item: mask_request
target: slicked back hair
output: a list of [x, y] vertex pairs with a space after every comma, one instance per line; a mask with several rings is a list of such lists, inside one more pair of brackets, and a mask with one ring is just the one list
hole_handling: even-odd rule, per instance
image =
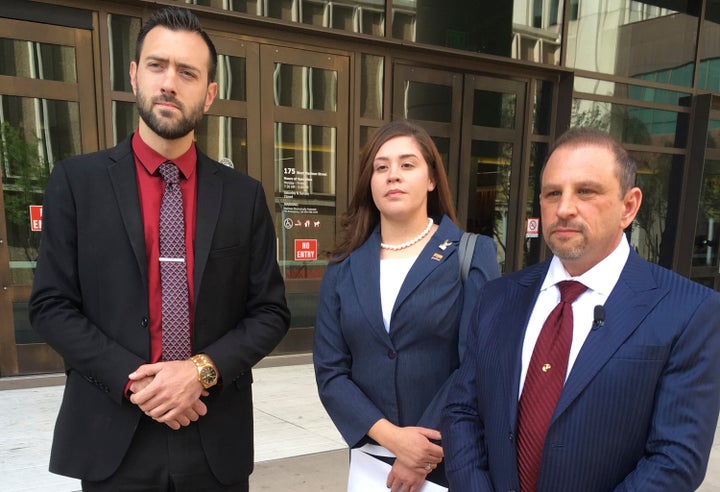
[[156, 27], [162, 27], [174, 31], [183, 31], [199, 34], [205, 42], [209, 50], [208, 83], [214, 82], [217, 69], [217, 51], [212, 41], [206, 32], [202, 28], [199, 20], [196, 15], [189, 10], [184, 8], [174, 7], [167, 7], [154, 12], [148, 20], [141, 28], [138, 34], [135, 55], [135, 62], [140, 63], [140, 56], [145, 38], [150, 30]]
[[552, 145], [545, 164], [554, 151], [562, 147], [568, 147], [573, 148], [586, 145], [591, 145], [605, 148], [613, 154], [617, 166], [616, 173], [620, 184], [621, 198], [635, 185], [637, 169], [637, 164], [624, 148], [608, 133], [595, 128], [585, 127], [575, 127], [568, 130], [559, 137]]

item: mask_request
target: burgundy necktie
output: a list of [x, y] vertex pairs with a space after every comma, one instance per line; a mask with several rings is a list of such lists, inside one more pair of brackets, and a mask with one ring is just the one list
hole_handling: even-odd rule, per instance
[[173, 162], [165, 162], [159, 166], [159, 172], [166, 183], [161, 204], [159, 226], [160, 272], [162, 307], [162, 360], [185, 360], [191, 356], [188, 284], [187, 279], [184, 217], [182, 202], [182, 195], [179, 183], [179, 170]]
[[561, 301], [553, 310], [545, 321], [532, 354], [518, 408], [518, 466], [521, 488], [521, 492], [535, 492], [539, 474], [544, 443], [548, 427], [561, 393], [566, 375], [573, 331], [573, 321], [572, 304], [588, 287], [576, 281], [564, 281], [557, 284], [561, 294]]

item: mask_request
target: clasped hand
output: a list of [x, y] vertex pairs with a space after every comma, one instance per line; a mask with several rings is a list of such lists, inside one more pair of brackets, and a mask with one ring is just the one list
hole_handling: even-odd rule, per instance
[[192, 361], [184, 360], [142, 365], [128, 376], [132, 382], [129, 389], [132, 393], [129, 400], [138, 406], [145, 414], [158, 422], [163, 423], [176, 430], [188, 425], [207, 413], [207, 407], [200, 397], [209, 395], [197, 379], [197, 369]]
[[387, 485], [391, 492], [417, 492], [423, 484], [427, 475], [442, 461], [444, 455], [442, 447], [432, 442], [432, 440], [440, 440], [440, 433], [436, 430], [420, 427], [402, 427], [397, 429], [393, 441], [392, 450], [396, 456], [396, 460], [387, 479]]

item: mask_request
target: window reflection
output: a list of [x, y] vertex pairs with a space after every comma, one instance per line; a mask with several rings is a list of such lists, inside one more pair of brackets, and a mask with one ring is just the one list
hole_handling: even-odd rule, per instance
[[695, 43], [698, 21], [695, 2], [677, 1], [663, 2], [664, 7], [658, 7], [656, 3], [635, 1], [618, 3], [609, 8], [607, 3], [586, 0], [578, 2], [576, 20], [571, 20], [568, 27], [567, 54], [567, 66], [575, 68], [691, 87], [694, 68]]
[[408, 119], [442, 122], [451, 122], [452, 116], [452, 87], [443, 85], [413, 81], [405, 81], [403, 107], [404, 113], [404, 117]]
[[276, 63], [274, 74], [274, 90], [275, 104], [280, 106], [329, 111], [337, 111], [337, 72], [313, 67]]
[[717, 0], [707, 0], [706, 5], [705, 18], [702, 27], [702, 35], [699, 48], [700, 56], [700, 62], [697, 85], [698, 88], [714, 91], [720, 91], [720, 2]]
[[247, 174], [248, 165], [247, 134], [247, 120], [243, 118], [234, 118], [223, 116], [206, 115], [197, 126], [195, 130], [195, 138], [200, 148], [210, 157], [230, 167]]
[[574, 102], [572, 117], [572, 126], [587, 126], [601, 129], [610, 133], [622, 143], [650, 145], [668, 147], [676, 147], [678, 141], [683, 141], [684, 135], [676, 135], [681, 127], [686, 132], [685, 126], [678, 127], [678, 120], [680, 113], [672, 111], [602, 102], [577, 99]]
[[363, 54], [361, 66], [361, 84], [360, 111], [361, 117], [377, 119], [382, 119], [383, 111], [384, 64], [384, 57]]
[[31, 285], [40, 237], [39, 231], [32, 231], [29, 210], [30, 205], [42, 205], [42, 196], [52, 162], [80, 153], [79, 110], [77, 103], [46, 99], [0, 96], [0, 129], [2, 133], [0, 140], [0, 151], [2, 170], [2, 185], [7, 233], [7, 242], [10, 262], [11, 282], [16, 285]]
[[223, 99], [241, 101], [246, 101], [246, 59], [242, 57], [231, 56], [227, 55], [219, 55], [218, 60], [216, 80], [218, 84], [218, 98]]
[[112, 90], [127, 92], [132, 92], [132, 88], [130, 83], [129, 70], [130, 62], [135, 59], [135, 49], [137, 36], [141, 26], [141, 21], [139, 18], [126, 16], [115, 14], [108, 14], [107, 18], [108, 28], [110, 73]]
[[275, 221], [279, 244], [279, 254], [281, 270], [286, 279], [320, 279], [327, 263], [327, 256], [335, 244], [336, 210], [337, 128], [275, 122]]
[[720, 243], [720, 161], [708, 159], [705, 163], [694, 242], [694, 249], [692, 262], [693, 266], [718, 266], [718, 250]]
[[664, 244], [668, 215], [668, 205], [671, 199], [670, 192], [672, 183], [671, 179], [675, 156], [668, 154], [664, 154], [644, 152], [629, 152], [638, 164], [638, 170], [636, 184], [642, 191], [642, 204], [631, 227], [630, 240], [631, 245], [644, 259], [661, 265], [664, 252], [673, 247], [674, 237], [668, 238], [668, 244]]
[[494, 91], [480, 90], [474, 90], [473, 107], [473, 125], [497, 128], [506, 128], [511, 129], [515, 127], [517, 96], [513, 93], [502, 93]]
[[118, 101], [112, 101], [113, 136], [114, 140], [112, 144], [116, 145], [133, 133], [138, 123], [139, 116], [136, 103], [132, 102]]
[[75, 83], [77, 82], [77, 77], [74, 47], [69, 46], [13, 39], [0, 38], [0, 75]]
[[68, 101], [0, 95], [0, 123], [7, 122], [15, 128], [22, 129], [24, 139], [36, 145], [39, 158], [44, 162], [53, 163], [59, 160], [81, 153], [80, 121], [78, 103]]
[[511, 165], [513, 156], [513, 145], [509, 143], [485, 141], [473, 141], [471, 148], [471, 162], [473, 166], [470, 176], [467, 230], [480, 233], [492, 237], [496, 240], [498, 247], [497, 255], [501, 271], [504, 271], [508, 234], [508, 211], [510, 192]]

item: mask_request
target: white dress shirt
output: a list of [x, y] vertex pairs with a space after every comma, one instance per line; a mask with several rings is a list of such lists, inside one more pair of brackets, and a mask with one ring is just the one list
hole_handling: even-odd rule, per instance
[[573, 280], [580, 282], [589, 288], [572, 304], [574, 322], [572, 342], [569, 356], [566, 379], [570, 372], [580, 350], [592, 328], [595, 306], [604, 305], [617, 282], [630, 253], [630, 248], [624, 233], [623, 238], [612, 253], [585, 273], [577, 277], [571, 277], [558, 258], [553, 257], [528, 323], [523, 344], [522, 357], [522, 368], [519, 388], [523, 388], [528, 368], [535, 345], [545, 321], [551, 312], [560, 301], [560, 293], [557, 284], [562, 281]]

